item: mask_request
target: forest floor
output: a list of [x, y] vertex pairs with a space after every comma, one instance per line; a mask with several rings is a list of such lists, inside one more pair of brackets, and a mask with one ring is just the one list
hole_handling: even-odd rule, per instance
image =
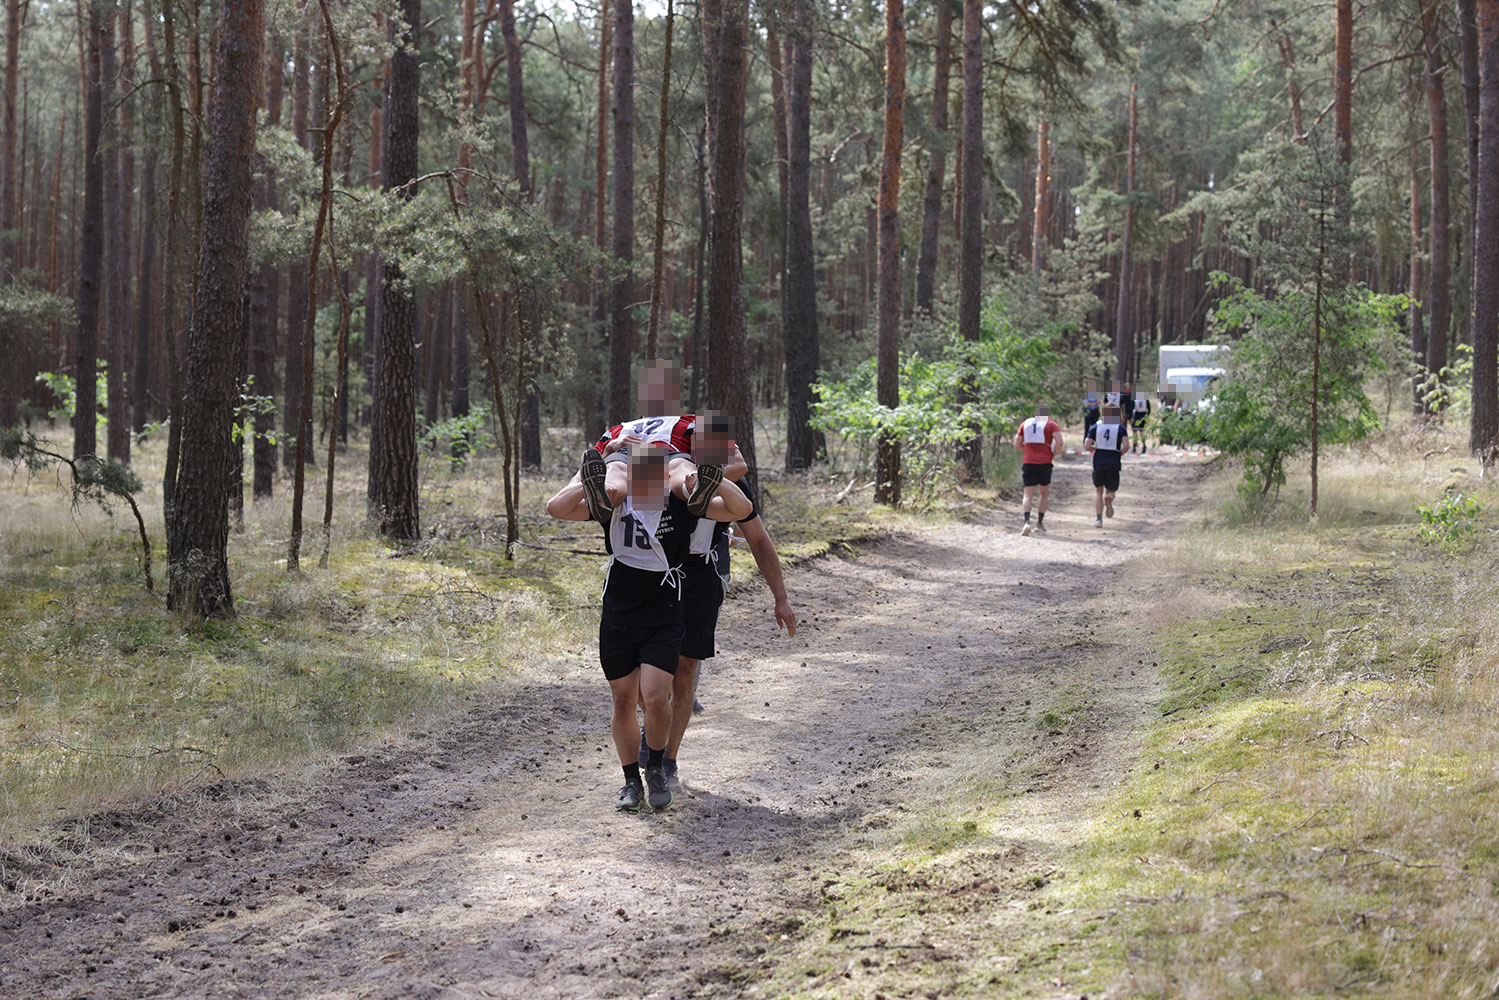
[[[768, 995], [932, 996], [998, 989], [1009, 995], [1076, 995], [1093, 981], [1077, 918], [1048, 906], [1046, 888], [1075, 874], [1083, 825], [1142, 753], [1141, 721], [1162, 690], [1144, 659], [1159, 555], [1200, 502], [1201, 458], [1157, 455], [1129, 461], [1117, 516], [1094, 528], [1086, 458], [1059, 464], [1047, 533], [1021, 537], [1018, 504], [981, 504], [966, 522], [923, 528], [791, 568], [786, 583], [801, 624], [795, 639], [777, 633], [763, 585], [739, 586], [720, 621], [719, 657], [706, 664], [700, 695], [706, 706], [683, 743], [681, 787], [669, 811], [624, 816], [611, 809], [620, 774], [607, 738], [608, 695], [591, 648], [541, 656], [494, 701], [444, 727], [301, 770], [232, 781], [92, 817], [96, 866], [42, 883], [0, 915], [0, 995], [62, 997], [662, 997]], [[839, 905], [852, 880], [890, 903]]]
[[[129, 542], [63, 551], [65, 526], [11, 536], [9, 644], [0, 681], [14, 696], [0, 781], [0, 828], [0, 995], [7, 998], [286, 997], [292, 998], [709, 997], [1496, 996], [1499, 984], [1499, 595], [1492, 516], [1443, 515], [1463, 532], [1445, 549], [1417, 537], [1414, 505], [1467, 494], [1489, 509], [1497, 500], [1450, 435], [1414, 426], [1326, 456], [1318, 524], [1308, 525], [1299, 466], [1278, 507], [1249, 518], [1217, 463], [1177, 452], [1128, 459], [1117, 517], [1093, 528], [1087, 458], [1071, 455], [1058, 466], [1048, 533], [1022, 537], [1016, 501], [959, 494], [933, 517], [826, 507], [812, 484], [781, 483], [777, 501], [798, 635], [778, 635], [762, 582], [737, 578], [700, 691], [705, 707], [684, 742], [681, 791], [668, 811], [621, 816], [611, 808], [621, 778], [607, 734], [609, 700], [588, 632], [597, 592], [591, 551], [560, 561], [583, 536], [537, 534], [511, 576], [485, 574], [497, 557], [459, 536], [425, 558], [369, 555], [355, 534], [340, 542], [342, 574], [289, 586], [263, 552], [277, 550], [264, 518], [242, 535], [245, 614], [217, 631], [140, 609], [129, 564], [90, 569]], [[431, 487], [454, 526], [485, 481], [471, 476]], [[154, 762], [203, 746], [214, 763]]]

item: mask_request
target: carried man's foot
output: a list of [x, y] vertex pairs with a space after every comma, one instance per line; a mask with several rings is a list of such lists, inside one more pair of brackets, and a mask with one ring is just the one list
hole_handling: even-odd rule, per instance
[[591, 519], [607, 527], [612, 521], [613, 508], [606, 489], [606, 463], [596, 449], [588, 447], [583, 454], [579, 470], [580, 481], [583, 487], [585, 503]]
[[698, 517], [706, 516], [711, 501], [723, 479], [723, 466], [712, 464], [705, 464], [697, 467], [697, 483], [687, 502], [689, 512]]

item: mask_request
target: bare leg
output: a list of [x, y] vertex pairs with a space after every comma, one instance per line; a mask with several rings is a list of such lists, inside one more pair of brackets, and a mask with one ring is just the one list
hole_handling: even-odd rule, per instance
[[678, 758], [681, 743], [693, 713], [694, 689], [700, 660], [679, 656], [677, 671], [673, 679], [671, 698], [671, 720], [670, 735], [666, 745], [665, 757], [674, 760]]
[[1103, 487], [1098, 487], [1095, 491], [1095, 519], [1102, 519], [1104, 500], [1103, 501], [1104, 492]]
[[[645, 730], [648, 746], [653, 749], [662, 749], [666, 747], [672, 727], [672, 716], [670, 703], [673, 681], [672, 675], [666, 671], [648, 664], [642, 664], [639, 673], [639, 692], [645, 718]], [[627, 725], [615, 731], [616, 743], [624, 763], [638, 759], [638, 746], [633, 711], [627, 718]]]
[[1039, 513], [1044, 515], [1047, 510], [1049, 485], [1041, 485], [1038, 487], [1039, 493], [1039, 501], [1037, 507]]
[[1032, 486], [1025, 486], [1023, 489], [1023, 495], [1022, 512], [1026, 515], [1030, 514], [1032, 509], [1032, 498], [1036, 487]]
[[637, 760], [637, 744], [639, 733], [636, 720], [636, 706], [640, 683], [641, 670], [637, 669], [624, 677], [610, 681], [613, 704], [611, 730], [621, 765], [633, 763]]

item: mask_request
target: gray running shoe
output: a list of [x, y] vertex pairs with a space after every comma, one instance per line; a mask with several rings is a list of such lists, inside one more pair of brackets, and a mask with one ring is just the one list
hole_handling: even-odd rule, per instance
[[1046, 534], [1047, 530], [1043, 523], [1038, 521], [1035, 526], [1035, 530]]
[[627, 781], [619, 792], [615, 808], [619, 811], [638, 811], [641, 807], [644, 791], [643, 787], [640, 783]]
[[704, 711], [704, 705], [694, 696], [693, 713], [696, 714]]
[[1103, 527], [1103, 522], [1102, 518], [1095, 518], [1095, 527]]
[[687, 501], [688, 510], [697, 517], [705, 516], [712, 499], [723, 479], [723, 469], [721, 465], [705, 464], [697, 467], [697, 484], [692, 494]]
[[606, 464], [595, 448], [585, 448], [580, 465], [580, 480], [584, 490], [585, 502], [591, 519], [605, 526], [609, 525], [612, 519], [613, 507], [606, 490]]
[[639, 765], [643, 770], [647, 765], [649, 754], [649, 748], [646, 737], [642, 730], [639, 748], [638, 761]]
[[664, 810], [672, 804], [672, 794], [667, 785], [667, 780], [663, 766], [646, 768], [645, 779], [649, 789], [648, 794], [648, 802], [653, 810]]
[[679, 785], [678, 770], [678, 763], [675, 759], [663, 758], [662, 767], [665, 774], [666, 780], [669, 785]]

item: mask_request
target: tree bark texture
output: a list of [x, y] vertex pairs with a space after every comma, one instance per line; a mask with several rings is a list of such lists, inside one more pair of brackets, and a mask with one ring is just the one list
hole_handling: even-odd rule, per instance
[[[376, 405], [378, 412], [378, 448], [372, 447], [368, 483], [369, 511], [381, 534], [397, 540], [414, 541], [420, 538], [417, 446], [415, 420], [415, 302], [411, 291], [403, 286], [399, 264], [387, 259], [382, 262], [380, 337], [381, 352]], [[400, 189], [402, 198], [410, 199], [414, 193], [406, 185], [416, 177], [417, 160], [419, 63], [417, 30], [421, 22], [421, 0], [401, 0], [402, 23], [392, 26], [396, 44], [387, 78], [388, 108], [385, 118], [385, 155], [383, 186], [388, 192]]]
[[1050, 224], [1050, 182], [1051, 156], [1050, 121], [1044, 119], [1038, 124], [1037, 137], [1037, 166], [1034, 190], [1032, 249], [1031, 265], [1034, 272], [1039, 273], [1045, 268], [1047, 243]]
[[[657, 143], [657, 165], [653, 243], [653, 262], [649, 322], [645, 355], [648, 360], [656, 359], [659, 349], [659, 330], [664, 298], [664, 293], [667, 156], [667, 137], [670, 124], [669, 108], [672, 47], [674, 28], [674, 4], [668, 0], [666, 16], [662, 78], [660, 86], [659, 115]], [[777, 144], [782, 150], [780, 170], [782, 207], [784, 212], [785, 183], [783, 109], [778, 119]], [[777, 59], [775, 76], [780, 76]], [[780, 93], [777, 89], [777, 100], [781, 100]]]
[[[610, 98], [609, 75], [613, 44], [612, 0], [602, 0], [600, 7], [600, 47], [598, 67], [597, 94], [594, 205], [594, 232], [595, 246], [602, 255], [608, 240], [608, 182]], [[607, 266], [600, 264], [595, 277], [593, 293], [593, 319], [598, 343], [607, 353], [610, 294], [610, 276]], [[606, 374], [606, 410], [613, 409], [609, 404], [609, 391]], [[610, 418], [606, 411], [603, 422], [607, 424]], [[594, 419], [599, 414], [589, 413], [587, 418]], [[598, 409], [596, 402], [591, 409]]]
[[119, 75], [115, 29], [118, 13], [114, 2], [108, 2], [101, 17], [100, 36], [101, 91], [105, 112], [101, 125], [101, 153], [104, 176], [106, 306], [103, 316], [107, 364], [107, 453], [109, 458], [128, 465], [130, 461], [130, 410], [126, 376], [129, 365], [130, 329], [130, 255], [125, 206], [126, 195], [121, 166], [119, 115], [114, 84]]
[[954, 0], [937, 0], [933, 98], [933, 130], [937, 138], [929, 155], [915, 286], [915, 309], [930, 316], [933, 310], [936, 273], [938, 238], [945, 173], [953, 10]]
[[248, 275], [248, 236], [251, 207], [251, 182], [263, 40], [263, 0], [225, 0], [218, 33], [217, 64], [220, 74], [211, 116], [197, 289], [187, 346], [182, 410], [183, 430], [179, 470], [169, 521], [169, 608], [201, 616], [232, 616], [234, 612], [227, 557], [229, 491], [236, 485], [232, 429], [239, 391], [237, 377], [245, 332], [244, 294]]
[[[1419, 148], [1413, 145], [1410, 152], [1410, 248], [1407, 288], [1409, 299], [1407, 318], [1412, 358], [1420, 365], [1426, 358], [1427, 338], [1424, 328], [1422, 306], [1422, 256], [1423, 228], [1421, 207], [1422, 199]], [[1414, 413], [1418, 416], [1424, 412], [1422, 387], [1423, 380], [1419, 374], [1412, 379]], [[1433, 227], [1432, 244], [1442, 239]]]
[[1470, 248], [1468, 269], [1470, 280], [1474, 277], [1474, 255], [1471, 250], [1475, 243], [1477, 213], [1476, 200], [1471, 192], [1476, 192], [1479, 174], [1479, 100], [1480, 80], [1478, 57], [1478, 35], [1474, 0], [1457, 0], [1462, 89], [1464, 97], [1464, 111], [1467, 177], [1471, 200], [1476, 203], [1470, 206], [1467, 230], [1468, 244]]
[[[301, 427], [304, 352], [302, 343], [305, 313], [309, 294], [305, 269], [293, 263], [288, 270], [286, 314], [285, 373], [282, 448], [283, 465], [287, 472], [295, 474], [296, 442], [307, 435], [310, 429]], [[298, 143], [311, 151], [311, 135], [308, 131], [311, 97], [309, 54], [311, 42], [308, 18], [293, 42], [292, 113], [292, 131]]]
[[[886, 31], [884, 121], [878, 198], [877, 369], [877, 403], [893, 411], [899, 405], [900, 263], [899, 236], [899, 191], [903, 136], [906, 62], [904, 0], [885, 0]], [[877, 448], [876, 501], [896, 507], [900, 501], [900, 440], [894, 429], [886, 429], [880, 436]]]
[[104, 165], [100, 148], [103, 114], [103, 87], [101, 59], [103, 21], [109, 14], [108, 0], [88, 0], [84, 62], [85, 81], [84, 108], [84, 202], [80, 242], [75, 353], [76, 404], [74, 422], [74, 458], [95, 455], [97, 448], [96, 436], [97, 400], [95, 374], [98, 351], [98, 335], [103, 272], [104, 213], [103, 199]]
[[1479, 130], [1479, 172], [1477, 188], [1473, 330], [1472, 412], [1470, 430], [1470, 448], [1480, 459], [1486, 474], [1492, 474], [1499, 445], [1499, 341], [1499, 0], [1476, 0], [1479, 51], [1480, 95]]
[[[274, 399], [279, 318], [280, 269], [268, 263], [261, 266], [251, 279], [250, 296], [251, 373], [253, 381], [253, 396]], [[252, 496], [258, 501], [272, 497], [278, 449], [274, 441], [275, 413], [258, 406], [254, 415], [254, 451]], [[266, 62], [265, 89], [268, 126], [279, 127], [283, 102], [283, 58], [279, 36], [273, 31], [269, 39], [270, 55]], [[256, 211], [278, 208], [278, 192], [274, 169], [267, 168], [264, 178], [257, 186], [254, 196]]]
[[[22, 15], [21, 0], [5, 0], [6, 15], [5, 36], [5, 60], [3, 85], [0, 89], [0, 232], [11, 233], [18, 228], [17, 172], [25, 165], [17, 156], [17, 124], [16, 95], [19, 72], [19, 44]], [[19, 269], [18, 243], [7, 240], [0, 254], [7, 275], [14, 275]]]
[[[513, 165], [520, 192], [529, 206], [533, 199], [521, 46], [515, 27], [514, 0], [500, 0], [501, 29], [506, 53], [508, 96]], [[524, 386], [524, 406], [520, 423], [520, 459], [522, 467], [537, 468], [541, 462], [539, 399], [532, 372], [523, 369], [521, 375]], [[518, 306], [523, 318], [523, 335], [535, 336], [540, 329], [540, 316], [534, 292], [529, 288], [520, 288]], [[529, 358], [533, 352], [524, 348], [518, 357]]]
[[811, 210], [811, 170], [810, 125], [812, 64], [810, 0], [796, 0], [793, 27], [788, 42], [786, 249], [784, 255], [784, 283], [782, 315], [787, 397], [787, 470], [807, 469], [825, 447], [821, 434], [809, 425], [814, 394], [811, 387], [820, 365], [820, 353], [816, 277]]
[[[983, 241], [982, 237], [983, 211], [983, 95], [982, 0], [964, 0], [962, 27], [962, 58], [963, 92], [961, 130], [966, 154], [961, 164], [960, 188], [964, 191], [960, 222], [959, 296], [959, 334], [966, 343], [979, 341], [982, 297]], [[982, 438], [976, 433], [959, 446], [959, 456], [967, 477], [975, 482], [982, 478]], [[967, 402], [971, 394], [966, 386], [960, 388], [959, 402]]]
[[[1338, 160], [1343, 168], [1338, 186], [1337, 220], [1341, 226], [1347, 226], [1350, 220], [1352, 204], [1351, 183], [1352, 141], [1351, 112], [1352, 90], [1352, 35], [1353, 29], [1352, 0], [1335, 0], [1334, 85], [1333, 108], [1335, 141]], [[1337, 272], [1342, 277], [1346, 277], [1348, 270], [1346, 263], [1341, 262]]]
[[632, 271], [634, 239], [634, 155], [633, 136], [634, 114], [633, 90], [634, 52], [632, 0], [614, 0], [613, 159], [613, 179], [614, 221], [612, 239], [612, 268], [609, 344], [610, 348], [609, 423], [626, 420], [635, 415], [631, 371], [634, 343], [633, 303], [635, 290]]
[[1138, 121], [1137, 84], [1132, 82], [1128, 102], [1128, 145], [1126, 161], [1126, 203], [1120, 257], [1115, 325], [1115, 358], [1114, 377], [1122, 382], [1128, 381], [1133, 353], [1133, 331], [1130, 321], [1129, 308], [1133, 278], [1134, 199]]
[[710, 215], [706, 314], [709, 405], [729, 413], [736, 429], [736, 442], [750, 467], [748, 487], [756, 489], [753, 407], [742, 282], [743, 270], [742, 250], [745, 150], [745, 103], [748, 19], [747, 0], [702, 0], [706, 84], [706, 113]]
[[1446, 67], [1440, 38], [1437, 0], [1423, 0], [1423, 22], [1426, 52], [1426, 93], [1430, 127], [1430, 279], [1427, 297], [1427, 331], [1425, 356], [1416, 358], [1432, 372], [1439, 372], [1447, 364], [1446, 347], [1451, 318], [1450, 276], [1451, 268], [1450, 200], [1450, 176], [1448, 164], [1448, 127], [1444, 81]]

